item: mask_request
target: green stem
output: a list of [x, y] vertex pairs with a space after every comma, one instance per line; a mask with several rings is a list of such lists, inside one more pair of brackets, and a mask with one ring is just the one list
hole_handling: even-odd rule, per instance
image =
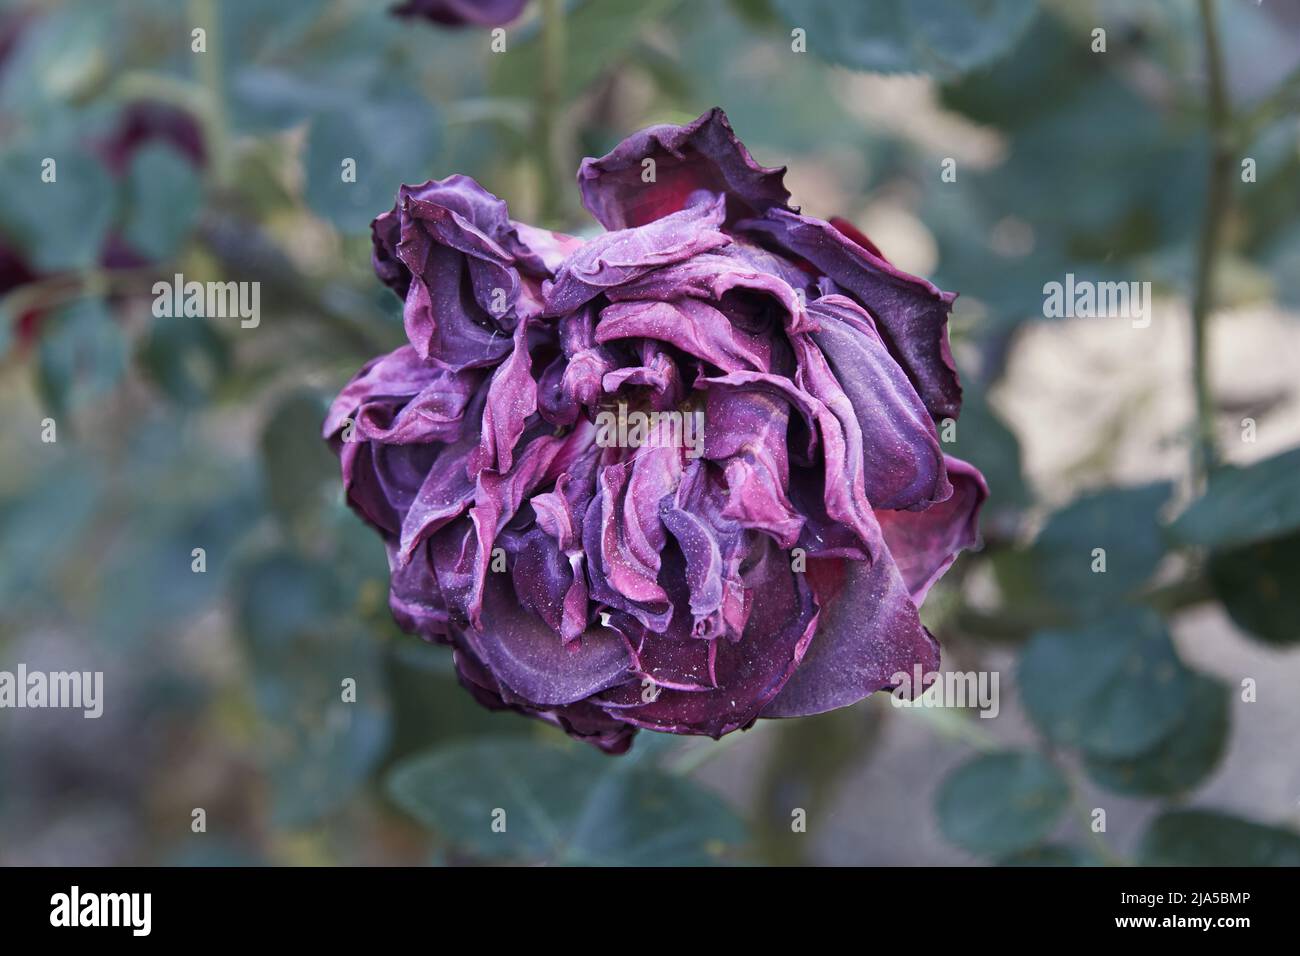
[[208, 101], [208, 109], [204, 118], [206, 122], [205, 135], [216, 181], [220, 186], [230, 183], [230, 155], [228, 146], [226, 106], [222, 78], [220, 19], [215, 0], [191, 0], [189, 7], [190, 17], [194, 25], [203, 27], [206, 32], [206, 52], [193, 54], [197, 59], [196, 69], [198, 81], [205, 90]]
[[539, 162], [542, 220], [549, 225], [557, 225], [563, 213], [562, 187], [558, 180], [557, 136], [556, 131], [561, 113], [565, 48], [564, 0], [543, 0], [541, 45], [542, 65], [536, 114], [535, 145], [539, 155]]
[[1192, 308], [1192, 358], [1196, 413], [1195, 476], [1202, 483], [1217, 461], [1213, 397], [1208, 368], [1208, 330], [1215, 292], [1215, 272], [1228, 205], [1233, 158], [1230, 117], [1226, 91], [1224, 68], [1218, 33], [1214, 0], [1199, 0], [1207, 78], [1208, 123], [1211, 142], [1211, 159], [1206, 188], [1206, 203], [1197, 253], [1195, 287]]

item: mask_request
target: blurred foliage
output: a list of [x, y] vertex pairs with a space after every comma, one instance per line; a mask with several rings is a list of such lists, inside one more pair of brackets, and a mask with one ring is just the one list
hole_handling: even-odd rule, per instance
[[[1135, 486], [1101, 481], [1047, 494], [1028, 479], [1021, 439], [997, 400], [1007, 361], [1028, 325], [1042, 322], [1043, 281], [1053, 278], [1151, 279], [1163, 295], [1191, 295], [1211, 142], [1225, 135], [1257, 161], [1258, 181], [1235, 184], [1221, 267], [1224, 297], [1300, 305], [1298, 81], [1275, 67], [1300, 47], [1300, 19], [1242, 2], [1216, 4], [1233, 83], [1233, 129], [1208, 129], [1200, 26], [1191, 3], [760, 0], [572, 0], [564, 5], [566, 50], [556, 102], [547, 102], [539, 3], [508, 28], [506, 52], [491, 53], [489, 33], [394, 19], [378, 0], [193, 0], [45, 0], [0, 6], [0, 386], [10, 410], [0, 437], [1, 651], [33, 666], [69, 643], [91, 659], [120, 663], [137, 706], [94, 747], [134, 773], [129, 785], [72, 741], [0, 739], [0, 779], [22, 758], [25, 783], [0, 787], [0, 845], [24, 860], [68, 862], [58, 824], [114, 818], [121, 839], [103, 840], [110, 863], [449, 862], [692, 864], [816, 861], [827, 839], [791, 828], [793, 807], [820, 824], [841, 814], [848, 781], [865, 765], [888, 774], [875, 746], [901, 714], [865, 705], [714, 742], [642, 734], [630, 756], [613, 761], [530, 722], [481, 710], [457, 684], [447, 652], [398, 633], [389, 613], [384, 549], [342, 503], [335, 460], [318, 436], [327, 400], [365, 359], [402, 341], [400, 304], [370, 273], [368, 224], [406, 183], [463, 171], [508, 200], [514, 218], [589, 232], [570, 177], [578, 162], [649, 122], [682, 121], [720, 104], [760, 162], [790, 165], [810, 214], [861, 218], [875, 196], [903, 205], [934, 246], [933, 280], [960, 293], [952, 328], [967, 395], [952, 451], [980, 466], [990, 483], [983, 552], [962, 557], [925, 608], [955, 667], [990, 668], [990, 653], [1010, 654], [1032, 741], [992, 745], [966, 713], [936, 717], [935, 730], [975, 749], [913, 813], [935, 813], [940, 834], [961, 852], [1004, 865], [1298, 864], [1300, 839], [1292, 830], [1180, 805], [1214, 774], [1234, 745], [1235, 679], [1188, 667], [1172, 637], [1184, 608], [1214, 602], [1265, 650], [1300, 641], [1300, 448], [1248, 465]], [[197, 281], [260, 281], [262, 322], [155, 314], [153, 285], [178, 273]], [[1152, 802], [1155, 819], [1128, 856], [1073, 817], [1087, 787]], [[869, 100], [909, 88], [865, 85], [867, 72], [925, 74], [928, 102], [961, 132], [926, 136]], [[199, 131], [200, 161], [178, 133], [143, 136], [123, 163], [107, 161], [106, 145], [138, 103], [174, 109]], [[957, 144], [974, 131], [995, 141], [990, 156], [969, 162]], [[210, 833], [200, 841], [184, 829], [193, 807], [208, 809]], [[746, 759], [699, 768], [741, 740]], [[549, 149], [565, 180], [556, 183], [539, 155]], [[960, 155], [955, 182], [938, 175], [951, 155]], [[1106, 53], [1092, 49], [1097, 24], [1106, 25]]]

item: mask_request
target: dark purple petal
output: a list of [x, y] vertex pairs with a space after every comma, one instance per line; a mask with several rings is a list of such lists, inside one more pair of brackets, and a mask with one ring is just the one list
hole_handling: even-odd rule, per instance
[[506, 204], [468, 177], [458, 175], [416, 186], [402, 186], [394, 209], [372, 222], [373, 251], [372, 258], [377, 275], [404, 300], [404, 323], [410, 340], [420, 358], [432, 358], [455, 369], [496, 364], [510, 349], [509, 340], [520, 316], [535, 315], [540, 310], [540, 281], [552, 275], [541, 254], [528, 246], [509, 217]]
[[[689, 197], [699, 189], [727, 196], [730, 213], [729, 218], [759, 215], [774, 207], [785, 208], [790, 195], [783, 185], [784, 168], [770, 169], [759, 166], [735, 135], [723, 111], [715, 108], [686, 126], [664, 125], [651, 127], [630, 136], [604, 157], [584, 159], [578, 177], [584, 205], [606, 229], [615, 230], [643, 225], [686, 208]], [[653, 181], [645, 181], [653, 170]]]
[[[843, 397], [836, 395], [834, 403], [847, 402], [852, 408], [860, 433], [865, 493], [875, 509], [922, 508], [951, 495], [935, 425], [909, 381], [889, 353], [869, 316], [848, 298], [832, 294], [809, 304], [809, 313], [819, 321], [821, 328], [811, 336], [830, 366]], [[815, 391], [828, 405], [833, 402]]]
[[[640, 685], [624, 685], [601, 697], [611, 713], [636, 726], [675, 733], [704, 734], [715, 737], [749, 726], [799, 668], [818, 622], [816, 603], [804, 576], [791, 571], [789, 558], [766, 538], [760, 538], [756, 560], [745, 579], [753, 598], [753, 606], [744, 635], [737, 642], [687, 640], [708, 646], [712, 652], [711, 670], [716, 679], [716, 689], [685, 691], [664, 688], [653, 702], [644, 702]], [[647, 645], [657, 639], [650, 634]]]
[[722, 313], [706, 302], [693, 298], [683, 298], [675, 301], [628, 301], [614, 303], [602, 310], [596, 336], [598, 342], [606, 343], [622, 339], [655, 339], [667, 343], [724, 371], [748, 370], [767, 371], [772, 367], [770, 337], [751, 336], [734, 327]]
[[722, 516], [743, 526], [767, 532], [784, 548], [794, 547], [805, 521], [794, 508], [786, 492], [790, 479], [786, 440], [789, 423], [789, 403], [773, 392], [762, 393], [715, 384], [708, 390], [704, 421], [714, 423], [706, 430], [704, 457], [723, 466], [728, 495]]
[[781, 209], [772, 209], [763, 217], [740, 222], [737, 227], [769, 237], [782, 251], [803, 258], [866, 307], [875, 321], [886, 344], [902, 366], [933, 418], [956, 417], [960, 411], [961, 391], [948, 343], [947, 317], [956, 294], [940, 291], [934, 284], [903, 272], [854, 242], [826, 222]]
[[587, 242], [569, 257], [557, 272], [555, 281], [544, 289], [545, 316], [560, 316], [572, 312], [604, 291], [637, 279], [654, 270], [727, 245], [732, 240], [719, 230], [725, 211], [724, 196], [702, 194], [686, 208], [641, 227], [606, 233]]
[[482, 435], [479, 447], [470, 460], [470, 472], [476, 474], [484, 468], [491, 468], [503, 474], [512, 468], [515, 447], [523, 434], [527, 422], [537, 409], [537, 385], [531, 374], [531, 358], [528, 348], [528, 321], [522, 319], [515, 331], [511, 356], [496, 369], [490, 382], [482, 420]]
[[945, 461], [953, 492], [949, 498], [922, 511], [876, 511], [885, 540], [915, 603], [919, 607], [929, 589], [951, 565], [960, 550], [976, 547], [978, 540], [978, 517], [980, 509], [988, 494], [987, 486], [981, 474], [971, 464], [947, 455]]
[[767, 717], [790, 717], [811, 715], [850, 705], [872, 693], [898, 685], [900, 673], [910, 676], [917, 665], [925, 672], [936, 671], [939, 662], [938, 645], [923, 627], [899, 570], [887, 555], [872, 561], [808, 561], [809, 577], [816, 579], [823, 565], [832, 565], [832, 581], [816, 588], [821, 607], [817, 631], [797, 671], [761, 715]]
[[367, 363], [334, 400], [324, 425], [326, 439], [336, 437], [351, 421], [354, 440], [369, 440], [395, 444], [436, 441], [449, 442], [460, 437], [467, 405], [482, 379], [482, 374], [470, 371], [454, 372], [420, 359], [411, 346], [403, 346], [393, 352]]
[[468, 649], [463, 647], [456, 650], [454, 660], [460, 682], [481, 705], [491, 710], [512, 710], [518, 713], [544, 720], [560, 728], [574, 738], [588, 742], [610, 755], [626, 753], [638, 729], [610, 716], [600, 708], [585, 702], [549, 708], [531, 706], [499, 683]]
[[481, 629], [469, 628], [462, 631], [465, 643], [501, 683], [524, 699], [537, 705], [563, 705], [582, 700], [627, 680], [630, 676], [631, 657], [622, 638], [615, 632], [597, 625], [588, 629], [576, 640], [566, 644], [542, 620], [521, 606], [515, 598], [506, 575], [495, 572], [487, 577]]
[[409, 632], [418, 634], [426, 639], [446, 643], [449, 635], [449, 613], [436, 577], [427, 548], [422, 548], [413, 560], [404, 562], [398, 559], [395, 546], [388, 544], [387, 548], [391, 575], [389, 605], [398, 625]]

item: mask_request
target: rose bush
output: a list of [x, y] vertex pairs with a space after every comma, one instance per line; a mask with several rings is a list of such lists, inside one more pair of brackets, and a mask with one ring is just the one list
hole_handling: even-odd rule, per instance
[[[504, 203], [463, 175], [401, 188], [395, 207], [373, 222], [373, 261], [378, 277], [403, 299], [408, 344], [365, 365], [333, 402], [323, 432], [339, 455], [348, 504], [383, 536], [391, 563], [391, 608], [402, 627], [453, 649], [459, 680], [481, 703], [546, 719], [610, 752], [626, 751], [637, 728], [719, 737], [764, 717], [793, 717], [839, 708], [896, 683], [898, 673], [938, 667], [938, 645], [919, 621], [917, 606], [960, 549], [973, 545], [985, 484], [974, 467], [942, 453], [935, 422], [958, 414], [961, 394], [945, 331], [953, 295], [895, 268], [855, 231], [804, 215], [789, 205], [782, 170], [758, 166], [718, 109], [687, 126], [656, 126], [631, 136], [605, 157], [583, 161], [578, 177], [584, 204], [607, 231], [587, 241], [511, 221]], [[598, 440], [597, 414], [618, 404], [642, 411], [703, 413], [703, 448], [699, 457], [653, 430], [634, 448]]]

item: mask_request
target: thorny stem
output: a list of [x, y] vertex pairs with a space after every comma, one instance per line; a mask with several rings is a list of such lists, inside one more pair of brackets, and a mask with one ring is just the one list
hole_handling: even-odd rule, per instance
[[1215, 291], [1215, 272], [1229, 198], [1229, 178], [1232, 166], [1231, 120], [1226, 94], [1224, 69], [1218, 33], [1214, 0], [1199, 0], [1207, 78], [1208, 123], [1211, 142], [1211, 160], [1206, 186], [1206, 202], [1197, 254], [1194, 296], [1192, 306], [1192, 361], [1196, 411], [1195, 478], [1201, 484], [1217, 462], [1213, 399], [1208, 370], [1208, 329]]

